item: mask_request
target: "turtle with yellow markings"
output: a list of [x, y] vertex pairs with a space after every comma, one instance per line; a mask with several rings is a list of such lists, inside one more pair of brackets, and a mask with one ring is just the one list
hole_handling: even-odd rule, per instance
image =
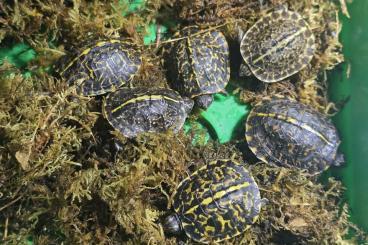
[[258, 79], [264, 82], [271, 83], [280, 81], [298, 72], [309, 64], [315, 52], [315, 37], [308, 24], [299, 13], [293, 11], [289, 11], [286, 6], [282, 5], [264, 16], [253, 25], [247, 31], [242, 37], [240, 47], [241, 54], [246, 64], [241, 66], [241, 72], [246, 74], [250, 72], [245, 68], [249, 68], [251, 72]]
[[171, 81], [172, 88], [176, 90], [183, 95], [194, 99], [197, 105], [205, 110], [213, 101], [213, 94], [220, 92], [224, 92], [225, 87], [228, 83], [230, 78], [230, 72], [229, 49], [225, 36], [218, 30], [203, 30], [196, 26], [192, 26], [184, 28], [175, 36], [180, 39], [168, 44], [164, 49], [164, 65], [168, 73], [168, 76]]
[[141, 57], [141, 53], [133, 43], [127, 40], [101, 40], [87, 45], [70, 57], [68, 63], [62, 65], [59, 69], [60, 76], [67, 81], [68, 85], [75, 86], [78, 93], [87, 96], [92, 96], [104, 94], [115, 90], [125, 84], [131, 81], [134, 76], [138, 71], [142, 62]]
[[249, 115], [246, 122], [246, 140], [251, 151], [262, 161], [280, 166], [289, 167], [295, 167], [301, 169], [305, 169], [311, 174], [318, 174], [332, 165], [337, 166], [341, 165], [344, 161], [344, 156], [337, 151], [340, 141], [337, 131], [333, 124], [325, 115], [320, 113], [305, 105], [293, 100], [284, 98], [275, 98], [271, 99], [265, 99], [254, 106]]
[[193, 106], [193, 101], [187, 98], [183, 98], [174, 90], [163, 88], [150, 88], [139, 87], [135, 88], [122, 88], [114, 92], [108, 94], [104, 101], [103, 109], [103, 113], [105, 117], [114, 128], [120, 132], [126, 137], [130, 138], [135, 137], [139, 134], [145, 132], [163, 132], [169, 129], [171, 129], [176, 132], [182, 127], [186, 118]]
[[173, 197], [173, 206], [175, 213], [167, 216], [164, 222], [164, 230], [168, 233], [179, 235], [183, 232], [190, 238], [201, 243], [219, 242], [239, 235], [249, 228], [257, 219], [262, 205], [266, 203], [267, 199], [261, 199], [259, 188], [251, 175], [243, 164], [227, 159], [220, 159], [209, 163], [197, 170], [179, 184]]

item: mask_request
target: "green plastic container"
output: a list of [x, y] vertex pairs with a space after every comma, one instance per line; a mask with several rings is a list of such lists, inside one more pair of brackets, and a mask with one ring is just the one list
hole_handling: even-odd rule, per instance
[[[329, 74], [330, 94], [332, 101], [338, 102], [348, 98], [347, 102], [334, 119], [341, 135], [342, 142], [341, 149], [346, 158], [346, 166], [338, 169], [333, 169], [330, 173], [342, 179], [347, 189], [346, 194], [351, 210], [352, 220], [360, 227], [368, 232], [368, 0], [356, 0], [348, 6], [351, 18], [342, 16], [343, 26], [341, 37], [344, 47], [346, 62]], [[242, 138], [243, 127], [242, 125], [249, 111], [250, 106], [240, 104], [232, 94], [230, 88], [229, 95], [219, 94], [215, 96], [215, 101], [207, 111], [203, 112], [199, 123], [209, 131], [212, 138], [222, 143], [235, 138]], [[24, 44], [18, 44], [11, 47], [0, 48], [0, 65], [2, 59], [6, 57], [8, 61], [18, 66], [22, 66], [35, 57], [35, 52]], [[156, 37], [156, 27], [153, 23], [147, 31], [147, 35], [145, 39], [146, 43], [154, 41]], [[137, 2], [129, 11], [142, 7], [142, 0]]]
[[346, 61], [341, 67], [340, 71], [336, 71], [330, 77], [330, 96], [333, 101], [337, 102], [348, 98], [348, 101], [341, 111], [335, 118], [336, 124], [340, 132], [342, 140], [341, 150], [345, 153], [346, 161], [346, 167], [333, 173], [341, 177], [347, 189], [346, 193], [351, 209], [352, 220], [361, 227], [368, 231], [368, 1], [364, 0], [357, 0], [348, 5], [351, 18], [341, 17], [343, 23], [343, 27], [341, 37], [344, 47], [343, 49]]

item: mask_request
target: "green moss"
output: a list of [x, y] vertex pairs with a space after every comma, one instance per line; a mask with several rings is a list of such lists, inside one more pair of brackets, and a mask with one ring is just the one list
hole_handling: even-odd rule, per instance
[[[32, 1], [28, 0], [6, 5], [6, 10], [2, 15], [5, 24], [0, 27], [0, 39], [27, 42], [29, 46], [20, 45], [5, 56], [14, 58], [4, 60], [0, 67], [0, 237], [7, 244], [27, 243], [30, 236], [35, 244], [123, 243], [128, 244], [176, 244], [176, 238], [166, 236], [163, 232], [161, 220], [170, 210], [174, 191], [183, 178], [207, 162], [217, 158], [231, 158], [246, 162], [261, 188], [262, 195], [271, 201], [262, 211], [259, 221], [246, 232], [230, 242], [273, 244], [284, 244], [286, 238], [299, 244], [332, 244], [341, 240], [349, 227], [354, 227], [347, 220], [347, 206], [343, 204], [342, 194], [344, 190], [340, 182], [332, 179], [324, 187], [313, 179], [308, 179], [301, 171], [285, 170], [258, 163], [247, 150], [243, 140], [235, 138], [224, 144], [206, 138], [206, 133], [193, 127], [196, 133], [183, 133], [145, 134], [133, 139], [126, 139], [112, 129], [101, 114], [101, 98], [85, 98], [78, 95], [63, 80], [43, 71], [58, 61], [61, 56], [71, 53], [84, 42], [98, 38], [130, 38], [143, 48], [143, 66], [137, 78], [142, 86], [168, 87], [157, 53], [158, 38], [153, 35], [156, 29], [152, 23], [163, 24], [159, 21], [169, 18], [162, 13], [174, 13], [171, 23], [197, 23], [205, 27], [227, 21], [232, 24], [235, 19], [243, 19], [245, 28], [257, 20], [261, 13], [254, 1], [232, 2], [218, 0], [206, 6], [200, 1], [147, 1], [135, 11], [120, 15], [127, 6], [118, 1], [108, 4], [97, 1]], [[264, 96], [282, 94], [295, 97], [312, 105], [318, 105], [322, 112], [329, 103], [323, 92], [325, 83], [316, 75], [327, 69], [331, 69], [342, 60], [337, 39], [330, 35], [338, 23], [332, 18], [338, 8], [332, 3], [320, 0], [314, 2], [321, 7], [315, 8], [308, 0], [298, 1], [288, 1], [290, 8], [298, 10], [315, 27], [314, 31], [319, 41], [319, 57], [310, 68], [300, 73], [296, 81], [287, 81], [267, 87], [256, 86], [252, 80], [233, 82], [241, 101], [255, 101]], [[236, 28], [231, 24], [221, 27], [233, 47], [236, 42]], [[220, 101], [234, 105], [235, 99], [216, 95]], [[215, 128], [218, 135], [221, 130], [228, 129], [226, 139], [221, 138], [221, 142], [229, 140], [230, 127]], [[147, 32], [151, 34], [150, 42], [155, 41], [153, 45], [145, 45], [144, 37]], [[241, 122], [243, 114], [233, 122], [243, 131]], [[32, 71], [32, 76], [26, 78], [21, 74], [25, 70]], [[200, 135], [199, 140], [208, 144], [192, 144]], [[174, 32], [177, 27], [171, 26], [167, 33]], [[237, 108], [245, 113], [245, 105]], [[327, 38], [329, 42], [323, 43], [321, 38]], [[195, 120], [200, 115], [193, 115], [191, 120]], [[213, 107], [212, 116], [217, 116]], [[237, 62], [232, 62], [234, 70]], [[270, 1], [274, 3], [287, 1]]]

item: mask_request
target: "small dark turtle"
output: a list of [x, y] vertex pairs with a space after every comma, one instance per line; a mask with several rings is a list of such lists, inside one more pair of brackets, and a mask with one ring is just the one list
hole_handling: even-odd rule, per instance
[[179, 38], [186, 37], [178, 41], [171, 43], [164, 53], [164, 63], [173, 88], [183, 95], [195, 99], [196, 104], [202, 108], [206, 108], [211, 104], [213, 99], [212, 94], [225, 91], [224, 89], [230, 78], [229, 49], [227, 42], [224, 36], [221, 32], [213, 30], [209, 31], [200, 30], [196, 27], [188, 27], [178, 34]]
[[331, 165], [340, 166], [344, 160], [342, 155], [337, 152], [340, 141], [336, 128], [326, 116], [296, 101], [278, 98], [276, 99], [262, 101], [253, 107], [247, 119], [246, 126], [246, 139], [250, 149], [259, 159], [267, 163], [288, 167], [295, 167], [308, 170], [309, 173], [314, 174], [321, 172]]
[[134, 137], [143, 132], [161, 132], [170, 129], [177, 131], [181, 128], [188, 114], [191, 110], [193, 106], [193, 101], [189, 99], [181, 97], [177, 92], [170, 89], [160, 88], [123, 88], [109, 94], [104, 101], [103, 112], [106, 118], [114, 128], [121, 132], [126, 137]]
[[173, 206], [175, 213], [165, 218], [164, 225], [164, 230], [169, 233], [179, 235], [184, 231], [187, 236], [195, 241], [203, 243], [216, 242], [232, 238], [242, 233], [247, 229], [257, 220], [261, 207], [267, 200], [261, 199], [259, 189], [253, 178], [244, 165], [230, 160], [225, 159], [213, 161], [202, 167], [193, 173], [179, 184], [173, 197]]
[[70, 86], [76, 86], [77, 92], [85, 96], [91, 96], [103, 94], [115, 90], [130, 81], [137, 72], [142, 62], [141, 58], [141, 54], [134, 45], [134, 44], [128, 41], [116, 40], [107, 40], [105, 41], [99, 41], [85, 47], [71, 58], [70, 62], [61, 68], [60, 74], [63, 79], [65, 79]]
[[315, 51], [315, 38], [310, 28], [301, 15], [296, 12], [287, 10], [286, 6], [280, 6], [275, 10], [261, 18], [248, 30], [242, 38], [240, 46], [241, 55], [252, 73], [261, 81], [270, 83], [280, 81], [298, 72], [310, 63]]

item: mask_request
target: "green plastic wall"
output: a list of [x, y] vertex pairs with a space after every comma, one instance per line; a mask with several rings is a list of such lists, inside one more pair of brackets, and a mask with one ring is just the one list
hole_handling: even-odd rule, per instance
[[[355, 0], [348, 5], [351, 18], [341, 17], [343, 24], [341, 39], [344, 45], [343, 51], [345, 56], [346, 61], [341, 67], [340, 71], [335, 71], [329, 79], [330, 89], [330, 96], [333, 101], [338, 102], [348, 98], [348, 102], [346, 104], [334, 119], [339, 130], [342, 138], [341, 150], [345, 153], [346, 161], [346, 166], [334, 174], [341, 177], [347, 189], [346, 195], [348, 199], [351, 209], [352, 220], [368, 232], [368, 0]], [[349, 77], [346, 75], [350, 73]]]

